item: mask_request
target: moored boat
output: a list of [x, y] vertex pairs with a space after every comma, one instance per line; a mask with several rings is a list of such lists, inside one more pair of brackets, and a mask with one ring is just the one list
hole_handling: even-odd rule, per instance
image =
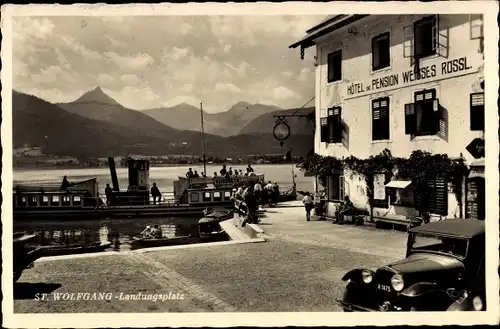
[[196, 236], [188, 235], [186, 236], [179, 236], [168, 238], [170, 237], [155, 238], [133, 237], [133, 240], [131, 242], [131, 248], [134, 249], [152, 247], [157, 247], [179, 245], [190, 244], [199, 242], [199, 240]]
[[110, 247], [112, 243], [110, 242], [96, 242], [91, 244], [83, 245], [79, 244], [71, 245], [60, 245], [42, 246], [37, 249], [39, 254], [43, 257], [57, 256], [75, 254], [102, 252]]
[[199, 236], [202, 241], [213, 241], [222, 240], [226, 238], [227, 236], [224, 230], [220, 227], [220, 222], [231, 218], [234, 216], [232, 210], [228, 211], [218, 209], [206, 214], [205, 217], [201, 218], [198, 223]]

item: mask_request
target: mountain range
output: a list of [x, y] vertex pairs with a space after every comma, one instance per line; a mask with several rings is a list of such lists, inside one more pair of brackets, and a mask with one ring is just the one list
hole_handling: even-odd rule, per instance
[[[202, 135], [200, 131], [200, 109], [188, 104], [181, 104], [168, 108], [160, 108], [141, 111], [126, 108], [105, 93], [101, 88], [97, 87], [72, 102], [53, 104], [37, 97], [13, 91], [13, 132], [14, 148], [24, 145], [41, 146], [45, 153], [74, 156], [80, 158], [114, 156], [125, 155], [129, 153], [154, 155], [181, 154], [198, 155], [202, 153]], [[273, 106], [238, 102], [227, 111], [216, 113], [204, 113], [206, 152], [208, 156], [225, 157], [233, 157], [248, 154], [266, 154], [287, 152], [273, 137], [272, 132], [274, 121], [273, 115], [288, 113], [296, 110], [283, 110]], [[290, 118], [289, 123], [292, 128], [292, 134], [284, 147], [293, 147], [294, 155], [305, 155], [312, 147], [314, 124], [302, 122], [296, 118]], [[302, 110], [311, 112], [311, 108]]]

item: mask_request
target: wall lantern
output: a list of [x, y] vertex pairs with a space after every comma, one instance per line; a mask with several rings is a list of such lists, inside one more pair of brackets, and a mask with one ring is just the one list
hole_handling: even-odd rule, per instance
[[283, 117], [277, 117], [275, 124], [273, 128], [273, 134], [275, 138], [279, 141], [280, 141], [280, 146], [284, 146], [284, 141], [290, 137], [291, 131], [290, 127], [286, 121], [287, 120]]

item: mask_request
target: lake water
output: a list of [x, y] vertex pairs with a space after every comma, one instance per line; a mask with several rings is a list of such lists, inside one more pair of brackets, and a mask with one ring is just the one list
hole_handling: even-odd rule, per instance
[[[118, 237], [121, 250], [128, 248], [132, 237], [139, 234], [147, 225], [159, 225], [164, 235], [169, 236], [182, 236], [190, 234], [196, 235], [198, 218], [140, 218], [142, 219], [98, 220], [81, 221], [67, 220], [47, 220], [32, 222], [14, 222], [14, 230], [37, 234], [39, 238], [37, 243], [41, 245], [56, 244], [68, 244], [105, 241], [110, 237]], [[92, 168], [90, 169], [63, 169], [41, 170], [14, 170], [14, 185], [19, 184], [45, 184], [60, 183], [65, 174], [70, 182], [80, 181], [91, 178], [97, 178], [99, 185], [99, 189], [103, 194], [106, 183], [111, 183], [110, 172], [108, 168]], [[203, 166], [190, 166], [162, 167], [150, 167], [150, 183], [156, 182], [162, 193], [166, 195], [173, 193], [173, 181], [180, 176], [184, 177], [189, 167], [199, 172], [203, 171]], [[278, 182], [282, 190], [286, 190], [292, 186], [292, 167], [291, 163], [286, 165], [253, 165], [256, 174], [265, 174], [265, 179]], [[293, 168], [293, 172], [296, 176], [295, 180], [298, 190], [312, 190], [312, 178], [304, 177], [304, 173], [297, 168]], [[127, 168], [116, 168], [121, 191], [126, 190], [128, 185], [128, 173]], [[219, 172], [221, 165], [207, 165], [207, 173]], [[246, 166], [237, 165], [231, 167], [244, 170]]]

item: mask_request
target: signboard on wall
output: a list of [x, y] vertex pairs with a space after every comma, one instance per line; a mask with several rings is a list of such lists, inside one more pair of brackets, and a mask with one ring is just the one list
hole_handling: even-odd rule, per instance
[[420, 67], [418, 73], [412, 68], [402, 72], [393, 73], [380, 77], [374, 78], [364, 81], [354, 82], [346, 86], [346, 98], [352, 98], [386, 90], [394, 89], [417, 84], [424, 82], [428, 82], [474, 72], [478, 70], [471, 65], [472, 60], [465, 57], [455, 58], [457, 59], [446, 60], [439, 63]]
[[373, 184], [374, 188], [373, 195], [375, 200], [384, 200], [386, 199], [385, 186], [385, 174], [374, 174], [374, 182]]

